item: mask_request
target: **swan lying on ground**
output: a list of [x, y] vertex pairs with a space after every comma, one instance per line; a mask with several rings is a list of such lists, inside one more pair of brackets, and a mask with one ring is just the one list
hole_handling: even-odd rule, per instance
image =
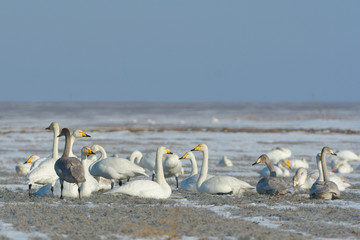
[[321, 152], [321, 165], [322, 163], [321, 169], [319, 166], [319, 178], [312, 186], [310, 190], [310, 198], [334, 200], [333, 199], [339, 198], [340, 194], [338, 187], [334, 182], [330, 181], [329, 174], [327, 169], [326, 160], [326, 154], [329, 154], [336, 155], [331, 149], [327, 147], [323, 147], [322, 151]]
[[234, 177], [228, 176], [214, 176], [208, 179], [207, 180], [208, 166], [208, 148], [206, 144], [200, 144], [190, 151], [199, 151], [203, 152], [203, 161], [201, 169], [200, 175], [197, 182], [197, 190], [202, 193], [205, 193], [222, 195], [226, 194], [239, 195], [249, 190], [254, 189], [254, 187], [249, 184]]
[[257, 184], [256, 189], [259, 194], [280, 195], [286, 194], [288, 192], [287, 187], [287, 185], [283, 179], [279, 178], [276, 177], [276, 171], [273, 165], [270, 160], [266, 154], [263, 154], [258, 158], [256, 162], [251, 165], [253, 165], [260, 164], [258, 163], [264, 162], [267, 166], [268, 170], [269, 168], [270, 176], [268, 177], [262, 177]]
[[[192, 171], [189, 177], [183, 180], [180, 185], [183, 190], [193, 192], [197, 192], [197, 182], [199, 178], [198, 170], [197, 165], [196, 159], [193, 153], [190, 151], [183, 155], [180, 159], [188, 159], [191, 161]], [[208, 174], [207, 175], [207, 179], [213, 177], [212, 175]]]
[[112, 194], [114, 195], [119, 194], [123, 194], [145, 198], [161, 199], [165, 199], [170, 197], [172, 191], [170, 187], [166, 181], [164, 175], [162, 160], [164, 154], [173, 154], [166, 147], [160, 146], [157, 151], [156, 158], [156, 174], [157, 176], [156, 181], [146, 180], [138, 180], [130, 182], [124, 185], [113, 189], [103, 194]]

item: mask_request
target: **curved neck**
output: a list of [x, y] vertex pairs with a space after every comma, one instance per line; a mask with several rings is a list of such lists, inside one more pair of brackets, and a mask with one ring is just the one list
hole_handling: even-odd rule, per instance
[[269, 159], [267, 158], [265, 161], [265, 163], [268, 168], [270, 172], [270, 177], [276, 177], [276, 171], [273, 165]]
[[65, 143], [64, 152], [62, 156], [63, 157], [69, 157], [70, 155], [71, 142], [70, 133], [67, 131], [65, 134]]
[[140, 160], [141, 160], [142, 156], [141, 152], [137, 151], [134, 151], [131, 155], [129, 160], [131, 160], [129, 161], [133, 163], [136, 162], [134, 163], [139, 164]]
[[53, 130], [53, 145], [52, 158], [54, 158], [58, 159], [59, 157], [58, 146], [59, 140], [57, 136], [58, 136], [60, 132], [59, 127], [54, 127]]
[[196, 159], [194, 155], [193, 154], [190, 158], [192, 169], [191, 176], [193, 176], [199, 173], [198, 172], [198, 171]]
[[157, 151], [156, 156], [156, 165], [155, 163], [156, 175], [157, 183], [161, 185], [163, 184], [167, 184], [167, 183], [164, 176], [163, 166], [162, 159], [164, 154], [161, 150], [161, 148], [160, 147]]
[[208, 171], [208, 148], [204, 148], [203, 153], [203, 161], [201, 169], [199, 178], [197, 182], [197, 188], [201, 188], [200, 187], [205, 180], [206, 180]]
[[97, 160], [101, 160], [107, 158], [107, 154], [105, 150], [102, 146], [98, 145], [96, 145], [96, 149], [93, 149], [94, 152], [99, 152], [101, 153], [101, 157]]
[[326, 154], [322, 151], [321, 155], [321, 159], [322, 169], [324, 181], [329, 181], [329, 174], [327, 169], [326, 160]]

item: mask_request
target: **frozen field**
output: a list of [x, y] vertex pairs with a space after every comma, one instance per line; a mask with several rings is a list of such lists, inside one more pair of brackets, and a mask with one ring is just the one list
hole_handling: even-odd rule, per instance
[[[125, 157], [135, 150], [145, 152], [154, 151], [162, 144], [178, 155], [182, 155], [200, 143], [206, 143], [209, 148], [209, 174], [234, 176], [255, 186], [260, 177], [257, 172], [266, 165], [252, 165], [261, 154], [269, 152], [273, 147], [286, 147], [292, 151], [292, 159], [307, 159], [311, 169], [315, 169], [315, 156], [324, 145], [336, 150], [350, 150], [360, 154], [360, 104], [261, 104], [257, 103], [227, 104], [195, 104], [91, 103], [26, 103], [0, 103], [0, 157], [0, 208], [0, 238], [21, 239], [72, 239], [86, 238], [95, 239], [170, 238], [193, 239], [214, 237], [225, 239], [360, 239], [360, 177], [359, 162], [351, 162], [355, 172], [343, 175], [353, 185], [343, 192], [340, 199], [332, 201], [310, 199], [308, 194], [292, 187], [292, 178], [286, 178], [291, 193], [280, 197], [261, 196], [254, 190], [239, 196], [214, 196], [203, 194], [192, 194], [176, 188], [174, 179], [167, 179], [174, 192], [168, 200], [152, 200], [123, 196], [112, 196], [96, 193], [85, 199], [52, 199], [48, 197], [29, 197], [24, 179], [15, 174], [16, 163], [23, 162], [31, 155], [47, 156], [51, 154], [52, 134], [44, 129], [53, 121], [57, 121], [61, 127], [67, 127], [72, 130], [79, 128], [92, 136], [74, 143], [74, 153], [80, 156], [80, 147], [101, 144], [109, 153]], [[220, 167], [216, 164], [225, 154], [233, 161], [234, 167]], [[189, 161], [183, 161], [185, 172], [179, 179], [187, 178], [191, 170]], [[202, 155], [195, 153], [200, 168]], [[62, 137], [59, 144], [60, 154], [64, 145]]]

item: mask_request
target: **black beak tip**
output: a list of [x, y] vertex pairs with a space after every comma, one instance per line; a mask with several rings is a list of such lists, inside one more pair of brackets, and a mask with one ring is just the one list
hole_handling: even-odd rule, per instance
[[253, 166], [257, 164], [257, 162], [256, 162], [252, 164]]

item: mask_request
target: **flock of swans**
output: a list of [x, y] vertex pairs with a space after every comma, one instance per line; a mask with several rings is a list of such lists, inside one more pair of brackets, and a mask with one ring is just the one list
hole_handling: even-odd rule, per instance
[[[217, 176], [208, 174], [209, 152], [206, 144], [200, 144], [180, 157], [163, 146], [158, 147], [157, 151], [143, 154], [134, 150], [129, 159], [116, 156], [108, 157], [104, 148], [96, 144], [91, 147], [86, 146], [81, 149], [80, 159], [73, 154], [72, 148], [75, 140], [90, 136], [81, 130], [76, 130], [71, 134], [68, 128], [60, 129], [58, 123], [52, 122], [47, 129], [53, 131], [53, 142], [52, 155], [43, 159], [34, 154], [23, 164], [16, 166], [17, 174], [25, 176], [26, 183], [29, 187], [29, 196], [33, 195], [31, 188], [34, 184], [43, 185], [35, 194], [41, 196], [56, 196], [62, 199], [66, 197], [77, 198], [88, 197], [94, 192], [103, 190], [105, 194], [117, 195], [122, 194], [146, 198], [162, 199], [170, 197], [172, 190], [165, 178], [175, 177], [177, 189], [179, 187], [178, 180], [179, 174], [183, 173], [182, 160], [187, 159], [191, 161], [192, 171], [189, 177], [181, 181], [180, 188], [187, 191], [221, 195], [229, 194], [234, 195], [240, 195], [255, 188], [259, 194], [280, 195], [289, 193], [289, 185], [285, 182], [284, 177], [290, 177], [290, 169], [298, 169], [293, 179], [293, 186], [302, 189], [310, 189], [310, 198], [335, 199], [339, 197], [341, 191], [350, 186], [346, 179], [334, 173], [349, 171], [349, 161], [360, 160], [359, 156], [349, 151], [342, 151], [337, 153], [325, 146], [316, 157], [317, 171], [308, 172], [309, 164], [304, 160], [289, 160], [291, 150], [284, 148], [275, 148], [271, 152], [261, 155], [252, 165], [263, 163], [267, 166], [258, 173], [262, 176], [255, 187], [246, 182], [234, 177], [221, 175]], [[332, 165], [332, 173], [327, 170], [326, 155], [338, 155], [342, 160]], [[195, 150], [203, 153], [202, 165], [199, 174], [194, 152]], [[65, 147], [61, 157], [58, 152], [59, 137], [65, 136]], [[233, 162], [225, 155], [217, 165], [231, 167]], [[152, 180], [129, 180], [138, 176], [148, 176], [147, 171], [152, 172]], [[101, 156], [97, 159], [95, 153], [100, 152]], [[114, 188], [115, 182], [119, 185]]]

